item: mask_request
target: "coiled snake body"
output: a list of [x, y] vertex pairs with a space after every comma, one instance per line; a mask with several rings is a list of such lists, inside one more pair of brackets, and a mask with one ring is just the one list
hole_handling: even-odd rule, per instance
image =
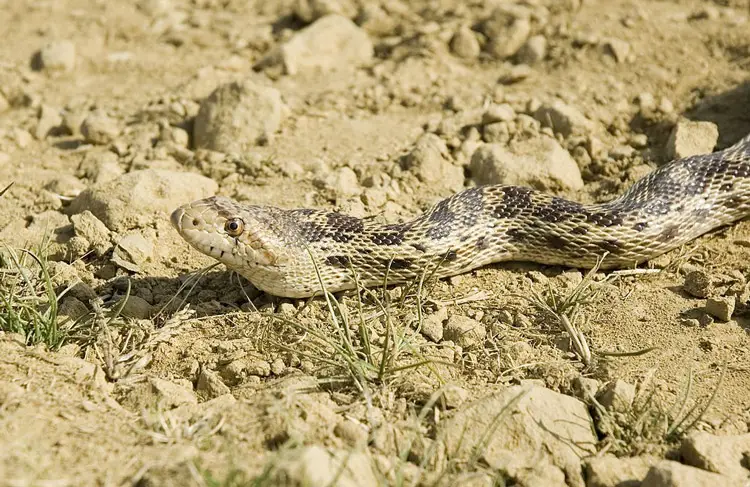
[[321, 281], [329, 292], [368, 286], [411, 281], [426, 272], [440, 278], [459, 274], [495, 262], [517, 260], [590, 269], [606, 253], [602, 268], [627, 267], [651, 259], [720, 226], [729, 224], [750, 214], [750, 135], [731, 147], [715, 153], [674, 160], [640, 179], [618, 198], [603, 204], [585, 205], [518, 186], [493, 185], [467, 189], [441, 201], [413, 220], [396, 224], [384, 224], [323, 210], [301, 209], [289, 210], [266, 206], [247, 205], [217, 196], [185, 204], [171, 215], [172, 224], [189, 244], [247, 278], [259, 289], [278, 296], [305, 297], [321, 292]]

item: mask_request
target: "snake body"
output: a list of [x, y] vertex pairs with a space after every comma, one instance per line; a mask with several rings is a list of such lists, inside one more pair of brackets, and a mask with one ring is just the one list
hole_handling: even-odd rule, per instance
[[439, 278], [460, 274], [490, 263], [515, 260], [591, 269], [604, 254], [603, 268], [622, 268], [644, 262], [720, 226], [727, 225], [750, 214], [750, 135], [720, 152], [674, 160], [638, 180], [620, 197], [602, 204], [586, 205], [519, 186], [493, 185], [469, 188], [442, 200], [413, 220], [390, 225], [318, 209], [288, 209], [242, 204], [217, 195], [181, 206], [172, 214], [171, 221], [182, 237], [191, 245], [247, 278], [259, 289], [281, 297], [307, 297], [320, 292], [323, 286], [331, 292], [355, 288], [415, 280], [426, 272]]

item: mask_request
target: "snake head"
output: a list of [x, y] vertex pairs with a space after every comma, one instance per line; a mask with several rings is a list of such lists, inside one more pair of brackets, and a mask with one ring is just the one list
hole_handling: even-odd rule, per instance
[[224, 264], [229, 268], [247, 276], [253, 274], [256, 268], [277, 266], [280, 262], [279, 256], [265, 243], [276, 241], [273, 237], [274, 223], [274, 211], [281, 211], [274, 208], [239, 204], [227, 198], [215, 196], [184, 205], [176, 209], [171, 216], [171, 222], [182, 238], [199, 251], [216, 259]]

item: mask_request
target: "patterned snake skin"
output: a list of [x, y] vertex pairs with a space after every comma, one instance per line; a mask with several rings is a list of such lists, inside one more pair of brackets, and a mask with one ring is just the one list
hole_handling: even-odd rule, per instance
[[590, 268], [606, 253], [602, 268], [627, 267], [651, 259], [720, 226], [731, 223], [750, 214], [750, 135], [729, 148], [715, 153], [674, 160], [642, 178], [617, 199], [603, 204], [585, 205], [523, 187], [496, 185], [467, 189], [441, 201], [414, 220], [396, 224], [383, 224], [323, 210], [303, 209], [286, 210], [273, 207], [242, 204], [217, 196], [189, 203], [175, 210], [170, 220], [189, 245], [227, 265], [267, 293], [287, 297], [306, 297], [321, 292], [321, 279], [329, 292], [355, 288], [354, 272], [361, 286], [382, 285], [387, 276], [388, 284], [418, 279], [425, 271], [439, 278], [459, 274], [495, 262], [515, 260], [584, 268]]

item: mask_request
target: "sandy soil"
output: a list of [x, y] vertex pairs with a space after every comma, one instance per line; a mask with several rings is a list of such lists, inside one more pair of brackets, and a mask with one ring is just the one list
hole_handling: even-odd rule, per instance
[[[743, 299], [728, 321], [705, 312], [706, 300], [685, 289], [691, 271], [708, 277], [725, 297], [744, 296], [750, 265], [750, 224], [744, 221], [701, 238], [650, 265], [662, 272], [595, 278], [594, 293], [579, 306], [577, 323], [594, 353], [593, 364], [583, 364], [558, 322], [527, 299], [542, 293], [566, 294], [582, 280], [578, 270], [513, 263], [492, 266], [435, 284], [420, 302], [396, 288], [379, 295], [387, 320], [374, 297], [362, 299], [373, 344], [393, 354], [387, 373], [353, 374], [338, 350], [334, 321], [324, 301], [301, 302], [265, 296], [219, 267], [209, 272], [193, 289], [180, 289], [188, 274], [213, 262], [189, 248], [169, 226], [168, 213], [158, 205], [145, 217], [107, 225], [108, 238], [97, 252], [93, 240], [70, 240], [71, 200], [87, 188], [144, 168], [200, 174], [218, 183], [218, 193], [259, 204], [333, 208], [395, 221], [416, 215], [428, 205], [472, 183], [469, 151], [490, 137], [512, 137], [538, 106], [560, 100], [587, 119], [571, 133], [554, 135], [582, 171], [583, 189], [556, 188], [559, 195], [585, 202], [606, 201], [668, 158], [669, 135], [681, 118], [716, 123], [719, 149], [750, 133], [750, 4], [744, 0], [462, 2], [458, 0], [329, 2], [176, 0], [112, 1], [0, 1], [0, 188], [15, 183], [0, 200], [0, 242], [14, 248], [36, 248], [52, 233], [49, 250], [54, 283], [62, 288], [80, 281], [63, 306], [64, 315], [82, 315], [59, 351], [41, 344], [24, 346], [25, 337], [7, 332], [0, 341], [0, 483], [7, 485], [247, 485], [295, 444], [340, 449], [356, 446], [374, 457], [373, 465], [402, 462], [408, 478], [424, 486], [491, 468], [487, 465], [441, 464], [402, 454], [382, 437], [383, 425], [433, 441], [442, 416], [499, 388], [531, 380], [573, 397], [580, 377], [641, 385], [647, 377], [665, 410], [679, 402], [691, 377], [688, 406], [711, 403], [693, 429], [732, 435], [748, 433], [750, 419], [750, 324]], [[200, 105], [219, 85], [243, 79], [279, 90], [284, 105], [278, 127], [238, 158], [195, 147], [193, 124]], [[334, 66], [288, 73], [268, 56], [327, 10], [351, 17], [374, 46], [374, 56], [362, 62], [332, 56]], [[426, 182], [403, 167], [403, 159], [424, 132], [436, 133], [447, 145], [446, 161], [463, 173], [445, 184]], [[500, 5], [529, 20], [531, 35], [544, 39], [542, 48], [505, 57], [492, 52], [493, 33], [486, 23]], [[674, 458], [679, 439], [634, 434], [614, 443], [600, 430], [597, 451]], [[449, 330], [455, 316], [480, 324], [485, 336], [431, 337], [416, 331], [420, 305], [427, 321]], [[135, 234], [146, 255], [130, 268], [112, 254], [120, 239]], [[481, 122], [488, 105], [506, 104], [517, 116], [503, 128]], [[360, 302], [354, 294], [339, 297], [356, 335]], [[430, 397], [446, 383], [460, 391], [435, 404]], [[110, 317], [129, 286], [132, 298], [119, 317]], [[652, 348], [650, 352], [632, 356], [602, 356], [597, 352], [629, 352]], [[425, 357], [436, 364], [397, 371], [395, 366], [418, 363]], [[383, 474], [380, 483], [397, 484], [397, 478]], [[301, 384], [314, 392], [288, 392]], [[51, 43], [64, 53], [43, 51]]]

